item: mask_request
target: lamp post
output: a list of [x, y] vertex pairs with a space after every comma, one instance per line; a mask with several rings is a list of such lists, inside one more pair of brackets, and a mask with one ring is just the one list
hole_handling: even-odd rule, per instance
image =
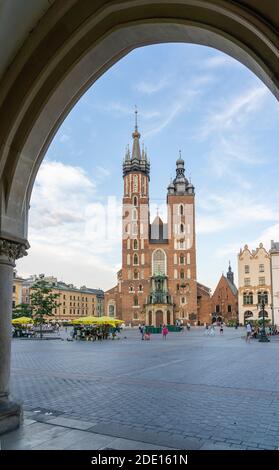
[[263, 294], [261, 294], [260, 297], [260, 305], [259, 303], [260, 312], [262, 312], [263, 323], [262, 324], [262, 328], [260, 332], [260, 337], [259, 342], [270, 342], [270, 341], [266, 334], [265, 327], [265, 299]]

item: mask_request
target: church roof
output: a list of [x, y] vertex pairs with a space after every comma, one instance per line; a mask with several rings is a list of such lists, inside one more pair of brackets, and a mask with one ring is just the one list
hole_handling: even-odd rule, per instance
[[168, 225], [163, 222], [159, 215], [157, 215], [154, 220], [150, 226], [150, 243], [159, 243], [157, 244], [164, 243], [168, 243]]

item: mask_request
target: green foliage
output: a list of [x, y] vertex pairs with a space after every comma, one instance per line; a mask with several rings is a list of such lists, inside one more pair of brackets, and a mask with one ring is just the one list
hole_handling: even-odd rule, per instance
[[34, 320], [39, 323], [41, 328], [41, 339], [42, 337], [42, 325], [44, 321], [44, 317], [49, 316], [53, 316], [53, 309], [57, 308], [62, 304], [55, 301], [60, 295], [57, 293], [52, 293], [52, 289], [46, 281], [40, 280], [32, 286], [32, 289], [30, 297], [31, 306], [33, 313]]
[[21, 317], [32, 317], [32, 307], [28, 304], [26, 304], [22, 303], [13, 308], [12, 317], [14, 319]]

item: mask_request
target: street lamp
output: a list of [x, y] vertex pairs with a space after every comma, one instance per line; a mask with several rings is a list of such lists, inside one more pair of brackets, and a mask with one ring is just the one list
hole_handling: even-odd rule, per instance
[[259, 297], [260, 303], [258, 306], [260, 310], [260, 312], [262, 312], [263, 323], [262, 324], [262, 328], [260, 332], [260, 337], [259, 342], [270, 342], [270, 341], [266, 334], [265, 327], [265, 299], [264, 294], [261, 294]]

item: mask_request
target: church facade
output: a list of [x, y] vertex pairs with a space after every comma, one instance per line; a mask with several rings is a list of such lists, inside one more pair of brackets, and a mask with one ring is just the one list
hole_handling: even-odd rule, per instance
[[120, 318], [125, 322], [134, 325], [141, 323], [157, 326], [164, 324], [174, 324], [178, 319], [187, 322], [196, 323], [198, 319], [197, 312], [196, 249], [195, 222], [195, 193], [194, 186], [190, 183], [185, 174], [184, 160], [180, 156], [176, 162], [176, 177], [172, 180], [167, 189], [166, 199], [167, 207], [167, 223], [164, 223], [158, 215], [152, 222], [150, 221], [149, 198], [150, 162], [144, 149], [140, 144], [140, 135], [136, 121], [135, 129], [132, 135], [133, 141], [132, 153], [127, 149], [123, 164], [123, 177], [124, 183], [123, 208], [122, 255], [122, 268], [117, 275], [117, 285], [105, 293], [105, 314], [114, 317]]

